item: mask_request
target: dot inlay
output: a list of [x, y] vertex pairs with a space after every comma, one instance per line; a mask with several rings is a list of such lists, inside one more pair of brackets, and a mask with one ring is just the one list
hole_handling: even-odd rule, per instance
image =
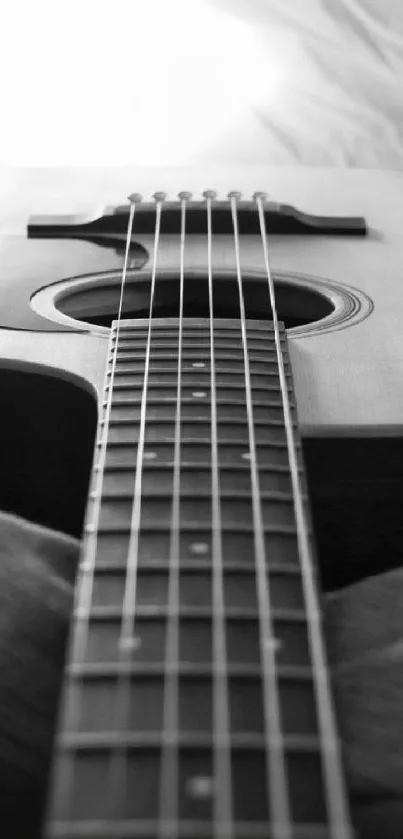
[[204, 542], [195, 542], [190, 544], [190, 551], [194, 554], [199, 555], [203, 555], [207, 554], [209, 550], [209, 546], [208, 543]]
[[186, 784], [186, 792], [191, 797], [201, 799], [211, 798], [213, 793], [213, 780], [211, 776], [196, 776], [189, 778]]
[[128, 651], [132, 650], [134, 651], [138, 649], [142, 646], [142, 639], [138, 636], [134, 636], [131, 638], [123, 638], [119, 643], [120, 648], [124, 650], [128, 650]]
[[265, 647], [270, 648], [272, 648], [274, 652], [277, 652], [282, 648], [283, 644], [281, 640], [275, 637], [265, 639], [264, 643]]
[[92, 570], [92, 566], [90, 562], [87, 560], [86, 560], [82, 562], [80, 566], [80, 570], [83, 572], [88, 572]]

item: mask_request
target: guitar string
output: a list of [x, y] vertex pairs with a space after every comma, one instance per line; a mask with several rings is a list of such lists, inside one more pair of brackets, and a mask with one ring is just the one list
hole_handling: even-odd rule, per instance
[[274, 286], [270, 264], [267, 241], [267, 234], [263, 203], [266, 198], [266, 194], [257, 192], [254, 196], [258, 211], [261, 238], [263, 249], [264, 262], [272, 311], [276, 350], [281, 390], [295, 514], [297, 528], [298, 548], [301, 567], [307, 618], [309, 639], [313, 660], [314, 683], [317, 703], [324, 769], [327, 806], [331, 832], [330, 839], [353, 839], [347, 807], [347, 799], [342, 775], [340, 750], [336, 734], [335, 720], [330, 691], [324, 646], [321, 633], [321, 619], [314, 577], [314, 567], [307, 522], [299, 476], [296, 447], [279, 329]]
[[[103, 433], [99, 459], [97, 464], [94, 468], [95, 474], [95, 489], [93, 494], [94, 504], [91, 524], [86, 527], [87, 545], [84, 554], [84, 560], [80, 567], [85, 574], [85, 578], [77, 590], [79, 595], [79, 611], [88, 624], [89, 610], [85, 608], [85, 603], [91, 603], [97, 537], [101, 502], [100, 491], [102, 487], [103, 473], [106, 455], [106, 443], [112, 391], [110, 386], [103, 423]], [[123, 290], [126, 279], [131, 232], [134, 216], [135, 202], [131, 202], [128, 231], [122, 281], [121, 296], [118, 319], [118, 330], [112, 360], [112, 372], [116, 362]], [[76, 632], [74, 638], [78, 648], [78, 657], [82, 653], [86, 643], [83, 639], [82, 632], [85, 622], [81, 626], [81, 632]], [[259, 216], [263, 215], [263, 225], [260, 217], [261, 230], [264, 250], [265, 250], [264, 215], [258, 198]], [[344, 839], [351, 834], [346, 832], [343, 825], [334, 835], [335, 839]], [[265, 261], [270, 287], [270, 268], [266, 251], [265, 254]], [[341, 792], [342, 806], [335, 807], [336, 813], [340, 814], [344, 806], [343, 789]], [[157, 221], [162, 207], [157, 204]], [[333, 785], [334, 775], [331, 771], [327, 773], [332, 779], [331, 784]], [[150, 316], [148, 340], [150, 337], [151, 318]], [[321, 715], [327, 720], [328, 712]], [[319, 635], [319, 647], [321, 647], [321, 639]], [[298, 471], [296, 471], [296, 477], [298, 482]], [[316, 596], [313, 586], [314, 600]], [[330, 702], [330, 711], [332, 716], [331, 704]], [[153, 267], [156, 268], [156, 259]], [[152, 284], [155, 280], [155, 271]], [[290, 426], [292, 435], [292, 422]], [[111, 380], [113, 383], [113, 371]], [[339, 824], [337, 818], [335, 823]], [[288, 396], [285, 390], [287, 401]], [[150, 308], [152, 310], [152, 300]]]
[[[165, 193], [157, 192], [153, 197], [156, 203], [156, 214], [149, 309], [145, 360], [140, 412], [140, 419], [138, 436], [129, 542], [127, 552], [126, 573], [122, 612], [121, 628], [118, 643], [118, 679], [116, 687], [117, 694], [114, 706], [114, 729], [129, 730], [130, 670], [129, 665], [132, 655], [141, 646], [142, 638], [135, 635], [138, 559], [142, 501], [142, 489], [145, 436], [146, 413], [151, 351], [152, 323], [157, 272], [162, 206], [165, 199]], [[112, 754], [109, 778], [110, 802], [112, 813], [127, 791], [127, 771], [126, 748], [124, 744]]]
[[180, 571], [180, 503], [181, 481], [181, 435], [182, 357], [184, 289], [184, 268], [186, 225], [186, 204], [191, 197], [191, 193], [183, 192], [179, 194], [181, 204], [179, 315], [177, 384], [174, 442], [174, 458], [171, 526], [169, 556], [168, 621], [166, 639], [165, 660], [167, 664], [164, 681], [163, 725], [160, 782], [160, 797], [158, 831], [158, 839], [175, 839], [179, 832], [178, 815], [178, 789], [179, 782], [178, 759], [178, 711], [179, 693], [178, 689], [179, 641]]
[[[97, 441], [94, 455], [92, 488], [89, 498], [92, 503], [88, 506], [84, 531], [85, 535], [79, 568], [79, 579], [74, 592], [73, 614], [75, 618], [72, 636], [72, 661], [81, 663], [85, 662], [85, 654], [89, 637], [89, 621], [92, 603], [102, 497], [102, 490], [106, 458], [108, 432], [112, 400], [113, 382], [117, 359], [118, 338], [129, 260], [130, 246], [137, 202], [141, 201], [141, 196], [135, 193], [132, 197], [129, 214], [118, 310], [118, 322], [115, 346], [113, 348], [113, 332], [111, 331], [103, 390], [103, 397], [108, 396], [102, 403], [103, 413], [99, 424], [101, 428], [101, 439]], [[74, 758], [58, 764], [56, 759], [54, 770], [56, 785], [58, 770], [63, 776], [60, 786], [66, 799], [66, 808], [72, 792], [74, 771]], [[80, 700], [79, 691], [72, 692], [69, 685], [67, 697], [70, 730], [78, 731], [80, 727]], [[64, 706], [64, 713], [68, 709]]]
[[210, 362], [211, 446], [211, 490], [212, 542], [211, 547], [213, 595], [213, 647], [212, 651], [213, 663], [213, 737], [214, 758], [213, 771], [214, 777], [213, 790], [213, 828], [216, 839], [233, 839], [232, 788], [227, 657], [223, 564], [221, 504], [218, 447], [216, 377], [214, 335], [214, 312], [212, 256], [212, 203], [216, 196], [214, 191], [208, 190], [203, 193], [207, 206], [207, 242]]
[[252, 493], [252, 510], [257, 584], [258, 610], [262, 665], [267, 767], [267, 793], [270, 811], [270, 826], [273, 839], [292, 839], [292, 827], [284, 753], [284, 743], [281, 729], [279, 691], [276, 669], [276, 648], [271, 606], [269, 576], [266, 569], [264, 526], [261, 503], [259, 475], [254, 426], [252, 386], [246, 324], [246, 316], [240, 255], [237, 203], [240, 197], [239, 192], [230, 192], [228, 196], [230, 201], [233, 228], [238, 289], [245, 376], [245, 387], [249, 445], [249, 453]]

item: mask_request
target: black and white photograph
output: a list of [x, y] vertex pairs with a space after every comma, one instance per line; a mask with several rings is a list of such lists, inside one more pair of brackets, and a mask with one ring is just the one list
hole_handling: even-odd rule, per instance
[[4, 0], [0, 10], [0, 821], [3, 839], [403, 839], [403, 3], [399, 0], [72, 0]]

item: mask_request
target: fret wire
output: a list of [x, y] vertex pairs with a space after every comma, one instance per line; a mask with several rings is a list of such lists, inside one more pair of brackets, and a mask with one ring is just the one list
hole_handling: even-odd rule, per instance
[[[231, 524], [224, 524], [221, 528], [223, 532], [232, 533], [254, 533], [254, 525], [245, 523], [232, 522]], [[211, 533], [211, 526], [207, 526], [204, 522], [199, 523], [189, 522], [181, 523], [181, 533], [186, 533], [197, 534], [198, 532]], [[284, 524], [263, 526], [263, 532], [275, 534], [296, 534], [297, 530], [295, 526]], [[157, 521], [151, 524], [145, 524], [142, 528], [142, 533], [151, 533], [166, 532], [167, 528], [165, 524]], [[123, 525], [119, 525], [115, 527], [111, 526], [104, 527], [98, 532], [101, 534], [114, 533], [121, 534], [130, 534], [130, 528]]]
[[214, 832], [216, 839], [233, 839], [232, 785], [229, 711], [229, 697], [227, 667], [226, 625], [224, 595], [220, 482], [218, 459], [217, 408], [216, 393], [216, 374], [214, 336], [214, 314], [212, 258], [212, 202], [214, 195], [210, 190], [204, 193], [207, 205], [207, 254], [209, 311], [210, 361], [211, 404], [211, 448], [212, 544], [213, 605], [213, 677], [214, 777], [214, 800], [213, 804]]
[[[145, 442], [145, 429], [148, 381], [151, 351], [152, 319], [156, 281], [162, 206], [165, 195], [157, 192], [154, 197], [156, 202], [156, 212], [153, 259], [151, 281], [146, 353], [142, 391], [139, 430], [135, 468], [133, 499], [130, 527], [130, 535], [127, 553], [127, 561], [125, 585], [123, 600], [121, 626], [118, 643], [117, 656], [118, 663], [130, 660], [134, 643], [138, 555], [139, 535], [141, 516], [143, 457]], [[115, 805], [119, 803], [127, 785], [125, 748], [114, 751], [109, 770], [109, 782], [110, 804], [113, 817]], [[130, 679], [122, 672], [117, 679], [114, 712], [115, 729], [117, 729], [124, 719], [128, 720], [130, 693]], [[113, 392], [113, 380], [109, 389]]]
[[[242, 349], [236, 351], [236, 354], [232, 355], [222, 352], [216, 353], [216, 361], [234, 361], [242, 364], [243, 360], [242, 355]], [[143, 350], [141, 353], [123, 355], [119, 355], [118, 360], [119, 364], [130, 362], [143, 362], [145, 357]], [[176, 362], [177, 355], [173, 353], [163, 352], [159, 353], [153, 352], [153, 359], [162, 360], [169, 360], [172, 364], [172, 369], [176, 370]], [[266, 355], [250, 355], [251, 362], [258, 362], [264, 364], [271, 361], [276, 361], [276, 356], [274, 351], [270, 356], [267, 351]], [[182, 352], [183, 360], [188, 361], [197, 360], [204, 357], [206, 347], [198, 356], [193, 352]]]
[[[207, 606], [182, 606], [179, 611], [179, 617], [191, 620], [204, 619], [208, 620], [218, 615], [221, 619], [225, 617], [242, 623], [255, 621], [256, 615], [253, 607], [235, 606], [228, 606], [226, 613], [223, 609], [221, 613], [214, 609]], [[296, 624], [302, 624], [305, 620], [305, 613], [303, 609], [289, 608], [276, 608], [272, 613], [273, 618], [279, 621]], [[169, 618], [169, 609], [162, 605], [156, 606], [137, 606], [137, 617], [152, 622], [156, 619]], [[115, 622], [120, 616], [120, 606], [92, 606], [92, 618], [103, 623], [110, 621]], [[77, 611], [74, 616], [79, 620], [85, 619], [85, 614]], [[221, 673], [224, 668], [220, 668]]]
[[[123, 671], [125, 675], [142, 677], [153, 676], [162, 677], [165, 671], [160, 663], [150, 662], [137, 665], [130, 662], [119, 664], [115, 663], [101, 664], [96, 663], [67, 665], [67, 675], [73, 679], [86, 679], [113, 678]], [[301, 681], [309, 684], [312, 680], [312, 668], [308, 665], [287, 664], [279, 666], [278, 671], [280, 678]], [[211, 678], [213, 674], [210, 665], [193, 663], [180, 663], [169, 668], [186, 677], [202, 677]], [[229, 671], [231, 676], [248, 679], [253, 678], [258, 679], [262, 676], [259, 664], [231, 664]]]
[[166, 644], [164, 674], [163, 739], [161, 759], [160, 795], [160, 810], [158, 822], [158, 839], [175, 839], [179, 831], [178, 812], [179, 780], [178, 753], [178, 743], [172, 741], [172, 732], [178, 730], [179, 670], [171, 666], [179, 662], [179, 588], [180, 518], [180, 490], [181, 468], [180, 462], [181, 428], [181, 389], [182, 355], [184, 288], [184, 265], [186, 226], [186, 203], [190, 196], [185, 193], [181, 194], [180, 273], [179, 321], [176, 407], [171, 525], [169, 556], [168, 624], [166, 632]]
[[[123, 819], [111, 825], [106, 822], [93, 822], [84, 820], [74, 823], [60, 821], [56, 822], [52, 835], [52, 839], [112, 839], [155, 839], [156, 825], [155, 820], [140, 820]], [[210, 822], [186, 819], [182, 820], [180, 833], [175, 834], [175, 839], [211, 839], [211, 826]], [[242, 821], [236, 825], [236, 839], [273, 839], [273, 834], [268, 827], [266, 822]], [[293, 839], [328, 839], [326, 824], [296, 824]]]
[[[293, 497], [292, 493], [279, 490], [271, 490], [267, 491], [261, 491], [260, 496], [262, 500], [277, 501], [288, 503], [293, 501]], [[154, 491], [143, 492], [143, 499], [162, 500], [172, 500], [172, 492], [168, 489], [162, 490], [158, 488]], [[221, 493], [221, 498], [227, 500], [234, 500], [238, 499], [247, 501], [250, 497], [250, 493], [246, 490], [226, 490]], [[210, 492], [192, 487], [189, 491], [180, 493], [180, 498], [184, 500], [189, 499], [196, 500], [199, 498], [205, 498], [209, 499], [211, 496]], [[132, 496], [126, 491], [117, 490], [109, 492], [104, 492], [102, 499], [108, 501], [124, 501], [131, 500]]]
[[313, 660], [313, 670], [324, 765], [325, 787], [331, 834], [330, 839], [353, 839], [347, 805], [347, 798], [341, 770], [341, 755], [336, 733], [335, 716], [331, 697], [326, 658], [318, 617], [320, 612], [314, 577], [314, 568], [309, 536], [309, 530], [303, 500], [296, 454], [296, 448], [290, 404], [286, 381], [283, 354], [281, 346], [274, 287], [268, 251], [266, 226], [263, 203], [265, 196], [256, 192], [254, 196], [257, 205], [265, 268], [272, 311], [275, 340], [284, 413], [284, 418], [293, 492], [299, 554], [306, 605], [308, 633]]
[[[154, 406], [175, 405], [176, 403], [176, 399], [171, 397], [164, 397], [155, 398], [149, 397], [147, 401], [148, 405]], [[261, 408], [281, 408], [281, 402], [269, 402], [254, 400], [254, 406]], [[140, 400], [135, 399], [118, 402], [114, 401], [113, 405], [116, 406], [127, 407], [140, 406]], [[220, 406], [239, 406], [239, 402], [227, 398], [220, 399]], [[194, 399], [187, 397], [182, 397], [182, 404], [190, 405], [194, 405]], [[205, 406], [206, 402], [203, 403]]]
[[[200, 337], [209, 340], [208, 317], [187, 317], [183, 333], [184, 339], [188, 337]], [[250, 341], [258, 340], [270, 344], [271, 340], [270, 334], [274, 334], [274, 329], [268, 321], [253, 321], [246, 324], [247, 332]], [[238, 337], [239, 331], [239, 318], [215, 318], [215, 332], [217, 340], [233, 336]], [[169, 318], [169, 326], [167, 326], [165, 318], [155, 318], [153, 327], [154, 341], [155, 336], [173, 338], [177, 338], [177, 318]], [[123, 338], [127, 338], [128, 333], [133, 333], [133, 337], [147, 340], [147, 329], [143, 324], [145, 319], [138, 319], [135, 326], [122, 326], [121, 331]], [[280, 339], [285, 343], [285, 336]]]
[[283, 736], [281, 731], [279, 690], [276, 669], [276, 652], [272, 643], [274, 636], [269, 583], [266, 567], [263, 520], [260, 497], [259, 475], [256, 454], [251, 377], [249, 366], [249, 354], [247, 340], [246, 317], [241, 268], [237, 211], [237, 194], [229, 193], [233, 226], [237, 278], [241, 319], [242, 342], [244, 355], [246, 400], [249, 436], [252, 495], [252, 510], [254, 531], [259, 623], [263, 672], [262, 676], [266, 735], [266, 755], [268, 763], [268, 798], [273, 824], [273, 839], [292, 839], [292, 819], [290, 809], [287, 775], [285, 762]]
[[[83, 661], [89, 633], [89, 620], [92, 599], [102, 496], [102, 489], [106, 458], [108, 429], [112, 399], [112, 387], [107, 392], [108, 372], [109, 363], [114, 371], [116, 364], [119, 330], [126, 282], [132, 233], [136, 206], [136, 201], [141, 202], [141, 196], [133, 195], [130, 205], [124, 260], [120, 289], [120, 296], [117, 317], [117, 329], [115, 346], [113, 329], [111, 329], [109, 341], [107, 362], [104, 380], [104, 410], [102, 416], [102, 444], [100, 448], [95, 447], [95, 452], [93, 468], [93, 503], [87, 507], [86, 522], [84, 530], [84, 541], [80, 566], [86, 569], [81, 574], [78, 584], [75, 589], [73, 610], [79, 609], [84, 612], [85, 618], [74, 623], [72, 642], [72, 657], [74, 661]], [[66, 793], [68, 797], [72, 787], [72, 778], [74, 770], [74, 763], [70, 761], [64, 775]], [[77, 722], [78, 708], [73, 706], [71, 710], [72, 717]]]

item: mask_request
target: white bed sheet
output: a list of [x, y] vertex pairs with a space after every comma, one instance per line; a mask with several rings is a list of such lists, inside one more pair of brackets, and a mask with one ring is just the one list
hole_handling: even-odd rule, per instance
[[210, 0], [211, 5], [239, 18], [251, 26], [270, 66], [270, 55], [273, 54], [273, 79], [266, 78], [267, 93], [258, 102], [251, 89], [238, 129], [225, 138], [220, 138], [221, 147], [209, 150], [227, 160], [229, 156], [240, 163], [253, 158], [255, 163], [386, 168], [401, 168], [403, 163], [403, 6], [402, 0], [248, 0]]
[[71, 0], [65, 7], [48, 0], [38, 0], [33, 4], [15, 0], [0, 9], [0, 63], [2, 128], [0, 134], [0, 163], [13, 166], [85, 166], [229, 164], [297, 165], [400, 169], [403, 165], [403, 0], [113, 0]]

